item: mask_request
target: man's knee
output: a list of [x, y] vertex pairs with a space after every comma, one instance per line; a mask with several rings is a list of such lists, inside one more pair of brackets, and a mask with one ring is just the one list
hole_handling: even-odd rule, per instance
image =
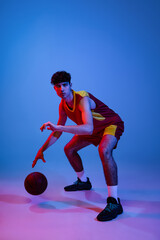
[[98, 151], [99, 149], [99, 154], [102, 160], [103, 159], [109, 160], [110, 159], [112, 155], [112, 151], [109, 147], [105, 147], [105, 149], [103, 146], [99, 146]]
[[67, 143], [64, 147], [64, 151], [66, 155], [67, 155], [69, 151], [69, 147]]
[[74, 150], [70, 145], [69, 143], [65, 145], [64, 150], [65, 153], [68, 157], [68, 155], [72, 155]]

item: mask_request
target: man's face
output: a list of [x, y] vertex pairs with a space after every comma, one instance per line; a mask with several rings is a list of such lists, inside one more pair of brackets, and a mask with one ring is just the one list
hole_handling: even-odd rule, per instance
[[65, 99], [70, 95], [72, 90], [71, 89], [71, 84], [67, 82], [61, 82], [63, 83], [58, 83], [54, 85], [54, 88], [56, 92], [59, 97]]

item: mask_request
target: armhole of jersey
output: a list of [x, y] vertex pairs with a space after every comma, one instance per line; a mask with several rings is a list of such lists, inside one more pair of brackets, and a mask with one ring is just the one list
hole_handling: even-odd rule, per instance
[[83, 90], [81, 91], [77, 91], [76, 93], [80, 95], [82, 97], [88, 96], [89, 98], [89, 94], [85, 91]]

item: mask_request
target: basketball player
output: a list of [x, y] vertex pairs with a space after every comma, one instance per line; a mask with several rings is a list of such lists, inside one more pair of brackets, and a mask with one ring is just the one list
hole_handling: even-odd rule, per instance
[[[51, 81], [57, 94], [61, 99], [59, 107], [59, 119], [57, 125], [50, 122], [44, 123], [41, 127], [41, 132], [45, 129], [51, 130], [52, 132], [44, 144], [39, 150], [32, 165], [34, 167], [38, 159], [42, 159], [45, 163], [43, 152], [49, 147], [56, 142], [63, 132], [75, 134], [71, 140], [64, 148], [65, 153], [70, 163], [77, 175], [77, 182], [63, 188], [67, 191], [90, 190], [92, 187], [91, 183], [88, 177], [86, 177], [81, 159], [78, 153], [79, 150], [91, 144], [98, 146], [99, 154], [103, 166], [104, 174], [108, 190], [107, 204], [103, 211], [98, 214], [97, 220], [102, 221], [107, 221], [115, 218], [124, 211], [123, 210], [120, 200], [117, 196], [117, 186], [118, 184], [117, 167], [116, 163], [113, 158], [112, 153], [117, 146], [118, 141], [124, 130], [124, 124], [118, 114], [117, 114], [106, 105], [91, 94], [85, 91], [76, 92], [72, 89], [71, 78], [70, 74], [64, 71], [60, 71], [53, 74]], [[68, 117], [78, 125], [64, 126]]]

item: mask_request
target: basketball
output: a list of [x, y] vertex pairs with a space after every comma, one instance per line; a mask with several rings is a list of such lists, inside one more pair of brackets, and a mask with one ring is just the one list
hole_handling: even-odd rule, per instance
[[26, 178], [24, 182], [24, 186], [27, 192], [32, 195], [39, 195], [41, 194], [46, 190], [48, 183], [47, 179], [42, 173], [38, 172], [33, 172], [29, 174]]

